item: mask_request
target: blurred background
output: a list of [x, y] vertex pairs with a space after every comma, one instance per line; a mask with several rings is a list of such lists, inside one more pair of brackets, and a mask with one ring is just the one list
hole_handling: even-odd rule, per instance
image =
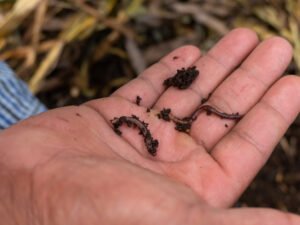
[[[133, 78], [147, 67], [175, 48], [185, 44], [192, 44], [198, 46], [204, 53], [212, 47], [222, 36], [235, 27], [248, 27], [257, 32], [261, 40], [275, 35], [279, 35], [287, 39], [294, 48], [294, 57], [285, 74], [299, 74], [300, 62], [300, 35], [299, 31], [300, 17], [300, 0], [150, 0], [7, 0], [0, 0], [0, 58], [8, 63], [14, 70], [19, 78], [27, 82], [32, 92], [38, 96], [47, 107], [52, 108], [73, 104], [79, 104], [91, 99], [107, 96], [115, 90]], [[292, 212], [300, 213], [300, 155], [299, 151], [300, 119], [297, 119], [277, 146], [269, 161], [237, 203], [235, 207], [251, 206], [270, 207]]]

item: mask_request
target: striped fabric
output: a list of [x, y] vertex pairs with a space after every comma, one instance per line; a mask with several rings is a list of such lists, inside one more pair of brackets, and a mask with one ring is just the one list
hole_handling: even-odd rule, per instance
[[6, 128], [19, 121], [29, 117], [47, 110], [47, 108], [34, 96], [33, 96], [25, 83], [16, 77], [14, 73], [4, 62], [0, 61], [0, 130]]

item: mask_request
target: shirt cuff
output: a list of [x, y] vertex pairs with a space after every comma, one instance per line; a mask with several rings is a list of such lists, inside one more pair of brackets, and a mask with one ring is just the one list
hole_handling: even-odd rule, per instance
[[47, 109], [30, 91], [25, 82], [17, 78], [14, 73], [5, 62], [0, 61], [0, 130], [8, 127], [19, 121], [40, 113], [46, 111]]

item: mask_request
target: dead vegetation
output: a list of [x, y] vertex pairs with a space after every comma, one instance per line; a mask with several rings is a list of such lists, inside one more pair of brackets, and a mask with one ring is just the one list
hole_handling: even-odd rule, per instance
[[[0, 58], [10, 64], [20, 78], [27, 82], [32, 92], [38, 95], [45, 104], [51, 108], [72, 104], [78, 104], [90, 99], [106, 96], [119, 87], [134, 77], [148, 66], [173, 49], [184, 44], [193, 44], [205, 51], [212, 47], [220, 37], [235, 27], [247, 27], [256, 31], [262, 39], [275, 35], [284, 36], [294, 46], [294, 58], [286, 73], [298, 74], [300, 66], [300, 36], [299, 32], [300, 14], [300, 0], [187, 0], [183, 1], [175, 0], [124, 0], [120, 1], [114, 0], [0, 0]], [[238, 205], [261, 206], [267, 206], [300, 213], [300, 155], [298, 150], [299, 146], [300, 128], [298, 119], [292, 126], [279, 144], [278, 149], [238, 203]]]

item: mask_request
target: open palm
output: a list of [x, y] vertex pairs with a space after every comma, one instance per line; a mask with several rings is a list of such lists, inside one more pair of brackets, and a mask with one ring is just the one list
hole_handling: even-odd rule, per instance
[[[34, 174], [36, 196], [35, 207], [38, 215], [45, 220], [51, 217], [55, 224], [89, 222], [85, 224], [96, 224], [100, 221], [109, 224], [180, 224], [184, 223], [189, 224], [300, 224], [300, 219], [294, 216], [267, 209], [226, 209], [234, 203], [264, 164], [282, 135], [298, 114], [300, 106], [300, 79], [295, 76], [289, 76], [279, 79], [291, 60], [292, 48], [284, 39], [276, 37], [271, 38], [259, 44], [257, 37], [252, 31], [245, 29], [236, 29], [229, 33], [204, 56], [194, 46], [185, 46], [177, 49], [149, 68], [134, 80], [119, 89], [109, 97], [88, 102], [78, 107], [69, 107], [53, 110], [24, 121], [0, 133], [1, 164], [8, 171], [19, 167]], [[180, 117], [188, 116], [212, 93], [207, 103], [223, 112], [230, 113], [238, 112], [245, 116], [239, 121], [222, 119], [214, 115], [208, 115], [201, 113], [193, 123], [189, 134], [176, 131], [173, 123], [158, 119], [156, 114], [164, 108], [171, 108], [173, 115]], [[156, 157], [148, 153], [143, 140], [136, 129], [121, 126], [122, 136], [116, 135], [109, 121], [115, 117], [129, 116], [133, 114], [148, 124], [153, 137], [159, 141]], [[175, 74], [177, 69], [185, 67], [196, 65], [201, 74], [187, 90], [171, 88], [166, 89], [162, 84], [165, 79]], [[58, 212], [49, 214], [49, 204], [54, 208], [62, 210], [64, 216], [57, 216]], [[81, 195], [79, 210], [73, 206], [75, 200]], [[140, 106], [135, 103], [138, 94], [142, 99]], [[151, 112], [146, 112], [146, 108], [151, 108]]]

